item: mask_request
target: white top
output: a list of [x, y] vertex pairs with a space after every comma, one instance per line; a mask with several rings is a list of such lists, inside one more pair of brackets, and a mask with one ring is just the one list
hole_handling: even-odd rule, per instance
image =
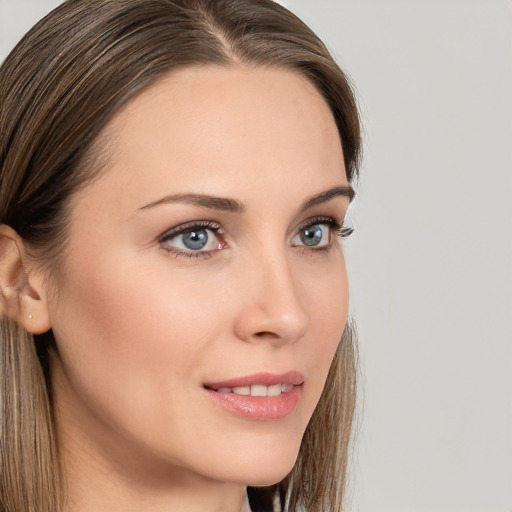
[[252, 512], [250, 506], [248, 496], [246, 491], [242, 504], [241, 512]]

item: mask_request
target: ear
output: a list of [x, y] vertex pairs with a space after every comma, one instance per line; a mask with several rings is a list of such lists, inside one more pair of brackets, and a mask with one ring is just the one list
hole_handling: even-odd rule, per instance
[[35, 334], [40, 334], [49, 330], [51, 326], [47, 304], [47, 296], [41, 271], [32, 266], [28, 266], [29, 259], [26, 253], [23, 241], [12, 228], [6, 225], [0, 225], [0, 316], [6, 316], [14, 320], [28, 332]]

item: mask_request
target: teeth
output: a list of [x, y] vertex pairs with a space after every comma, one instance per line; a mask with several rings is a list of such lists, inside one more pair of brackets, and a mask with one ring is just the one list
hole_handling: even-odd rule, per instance
[[237, 387], [233, 388], [233, 392], [234, 394], [243, 395], [249, 395], [251, 394], [251, 390], [250, 386], [245, 386], [241, 387]]
[[251, 388], [251, 396], [267, 396], [267, 387], [263, 385], [252, 385]]
[[293, 384], [282, 384], [281, 387], [281, 392], [284, 393], [285, 393], [293, 389]]
[[260, 397], [268, 396], [271, 397], [280, 395], [281, 393], [285, 393], [293, 389], [293, 384], [277, 384], [269, 386], [261, 385], [243, 386], [231, 388], [225, 387], [217, 389], [217, 392], [222, 393], [231, 393], [239, 395], [243, 395], [248, 396], [248, 395]]
[[267, 389], [267, 396], [276, 396], [281, 394], [282, 390], [282, 385], [280, 384], [275, 384], [277, 385], [269, 386]]

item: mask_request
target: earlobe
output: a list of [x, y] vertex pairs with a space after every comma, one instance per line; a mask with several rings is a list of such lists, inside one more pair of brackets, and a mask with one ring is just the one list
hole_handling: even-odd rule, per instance
[[35, 282], [43, 281], [35, 275], [38, 271], [29, 269], [26, 264], [28, 260], [23, 241], [12, 228], [6, 225], [0, 225], [0, 313], [2, 317], [6, 316], [14, 320], [27, 331], [33, 334], [39, 334], [45, 332], [51, 328], [48, 309], [46, 302], [46, 297], [39, 285], [34, 286]]

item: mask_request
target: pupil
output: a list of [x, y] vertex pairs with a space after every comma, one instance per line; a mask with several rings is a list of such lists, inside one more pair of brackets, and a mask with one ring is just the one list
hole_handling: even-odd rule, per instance
[[302, 234], [301, 237], [303, 243], [308, 246], [314, 246], [318, 244], [321, 240], [323, 235], [321, 227], [317, 225], [305, 229]]
[[198, 231], [192, 231], [188, 233], [183, 235], [183, 242], [185, 246], [189, 249], [194, 250], [199, 250], [203, 248], [206, 244], [208, 239], [208, 236], [205, 230]]

